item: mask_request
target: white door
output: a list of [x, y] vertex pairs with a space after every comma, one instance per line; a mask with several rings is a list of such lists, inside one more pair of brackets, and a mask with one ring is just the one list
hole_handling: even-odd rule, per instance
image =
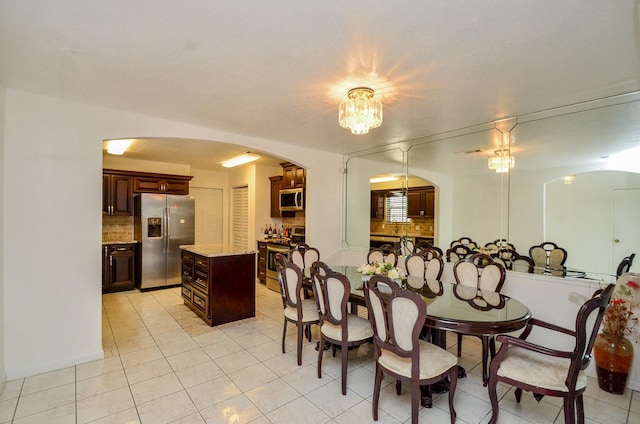
[[612, 249], [612, 272], [615, 272], [621, 260], [633, 253], [637, 253], [631, 268], [631, 272], [640, 272], [640, 223], [638, 219], [640, 208], [640, 188], [632, 188], [628, 189], [613, 189], [613, 226]]
[[210, 188], [190, 187], [190, 195], [196, 196], [195, 209], [195, 244], [218, 244], [223, 243], [223, 189]]

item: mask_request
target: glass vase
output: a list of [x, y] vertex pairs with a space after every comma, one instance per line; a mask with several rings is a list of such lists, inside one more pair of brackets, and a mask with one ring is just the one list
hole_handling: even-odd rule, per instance
[[623, 336], [603, 332], [598, 334], [593, 348], [599, 387], [607, 392], [615, 394], [623, 394], [626, 386], [626, 382], [633, 359], [633, 346], [631, 342]]

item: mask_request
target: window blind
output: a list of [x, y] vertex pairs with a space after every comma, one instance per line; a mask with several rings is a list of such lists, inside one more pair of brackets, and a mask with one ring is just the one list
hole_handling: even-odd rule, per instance
[[234, 249], [244, 250], [248, 248], [248, 223], [249, 211], [248, 186], [242, 186], [232, 188], [232, 234], [231, 238]]
[[397, 193], [391, 193], [387, 195], [385, 202], [386, 204], [385, 212], [386, 210], [386, 218], [385, 216], [387, 222], [408, 222], [407, 215], [407, 199], [406, 195]]

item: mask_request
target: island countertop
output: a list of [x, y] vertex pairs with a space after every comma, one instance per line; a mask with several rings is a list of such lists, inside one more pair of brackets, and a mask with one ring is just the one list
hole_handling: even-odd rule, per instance
[[228, 256], [250, 254], [254, 254], [258, 252], [255, 250], [245, 250], [234, 248], [233, 246], [226, 244], [199, 244], [197, 245], [181, 245], [180, 248], [195, 254], [207, 257], [213, 257]]

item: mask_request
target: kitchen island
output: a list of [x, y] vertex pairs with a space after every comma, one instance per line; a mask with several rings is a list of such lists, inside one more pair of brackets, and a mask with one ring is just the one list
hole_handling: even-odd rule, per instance
[[213, 245], [180, 245], [182, 262], [182, 296], [185, 304], [208, 324], [214, 326], [255, 316], [255, 276], [256, 252], [248, 250], [238, 250], [229, 245], [217, 244]]

